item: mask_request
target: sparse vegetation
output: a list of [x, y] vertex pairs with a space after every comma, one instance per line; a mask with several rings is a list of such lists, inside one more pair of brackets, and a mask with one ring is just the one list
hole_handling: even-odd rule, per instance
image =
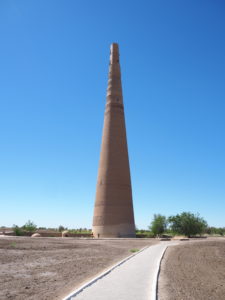
[[133, 253], [138, 252], [140, 250], [138, 249], [131, 249], [130, 252]]
[[136, 231], [136, 237], [139, 238], [153, 238], [154, 236], [154, 235], [151, 231], [142, 229], [139, 230], [138, 228]]
[[33, 222], [29, 220], [28, 219], [27, 223], [24, 223], [26, 224], [22, 226], [22, 229], [25, 231], [30, 232], [34, 232], [37, 228], [37, 226], [33, 223], [35, 222]]
[[23, 232], [20, 227], [14, 224], [12, 227], [12, 229], [16, 236], [20, 236], [23, 235]]
[[69, 233], [76, 234], [91, 234], [92, 230], [90, 229], [84, 228], [81, 228], [77, 229], [69, 229], [69, 231], [68, 229]]
[[9, 245], [13, 248], [16, 248], [17, 244], [16, 246], [16, 242], [13, 242]]
[[205, 233], [212, 235], [217, 235], [224, 236], [225, 234], [225, 227], [218, 227], [220, 228], [214, 227], [207, 227], [205, 231]]

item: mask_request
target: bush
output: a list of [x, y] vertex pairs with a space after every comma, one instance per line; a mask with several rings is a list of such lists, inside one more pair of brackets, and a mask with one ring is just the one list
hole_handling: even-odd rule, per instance
[[67, 230], [67, 228], [61, 225], [58, 227], [58, 231], [61, 232]]
[[87, 234], [91, 234], [92, 232], [92, 230], [91, 229], [83, 228], [85, 229], [80, 228], [78, 229], [69, 229], [68, 231], [73, 234], [85, 234], [83, 235]]
[[14, 224], [12, 227], [13, 231], [14, 232], [16, 236], [20, 236], [23, 235], [23, 232], [20, 227]]
[[28, 220], [26, 224], [22, 226], [22, 229], [29, 232], [34, 232], [37, 228], [37, 227], [32, 221]]
[[140, 249], [133, 248], [135, 249], [131, 249], [130, 252], [133, 253], [140, 251], [138, 250]]
[[136, 231], [136, 238], [153, 238], [154, 236], [154, 235], [151, 231], [147, 230], [140, 230]]
[[207, 227], [205, 231], [205, 233], [213, 235], [219, 235], [224, 236], [225, 234], [225, 228], [219, 227], [220, 228], [214, 227]]

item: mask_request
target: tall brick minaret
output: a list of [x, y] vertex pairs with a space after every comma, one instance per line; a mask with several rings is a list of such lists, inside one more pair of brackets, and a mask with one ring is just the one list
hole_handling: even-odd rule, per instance
[[135, 229], [132, 196], [129, 162], [127, 144], [125, 122], [120, 69], [118, 44], [114, 43], [111, 46], [107, 94], [107, 98], [105, 110], [104, 124], [100, 157], [94, 213], [93, 222], [93, 231], [94, 237], [135, 237]]

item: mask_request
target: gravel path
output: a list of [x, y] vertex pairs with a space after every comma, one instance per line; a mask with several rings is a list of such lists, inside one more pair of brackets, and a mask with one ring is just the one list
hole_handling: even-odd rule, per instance
[[115, 269], [107, 275], [90, 286], [86, 288], [76, 296], [69, 299], [74, 300], [112, 300], [118, 299], [121, 300], [144, 300], [155, 299], [155, 292], [159, 263], [164, 252], [168, 245], [176, 244], [176, 242], [162, 242], [158, 244], [151, 246], [133, 257]]

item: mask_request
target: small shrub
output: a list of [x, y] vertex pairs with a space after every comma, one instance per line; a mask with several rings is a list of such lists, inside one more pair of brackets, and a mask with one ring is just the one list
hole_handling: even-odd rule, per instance
[[37, 228], [37, 227], [32, 221], [28, 220], [26, 224], [22, 226], [22, 229], [29, 232], [34, 232]]
[[23, 232], [20, 227], [14, 224], [12, 228], [14, 233], [15, 233], [16, 236], [20, 236], [23, 235]]
[[130, 252], [133, 253], [138, 252], [140, 250], [138, 249], [131, 249]]

